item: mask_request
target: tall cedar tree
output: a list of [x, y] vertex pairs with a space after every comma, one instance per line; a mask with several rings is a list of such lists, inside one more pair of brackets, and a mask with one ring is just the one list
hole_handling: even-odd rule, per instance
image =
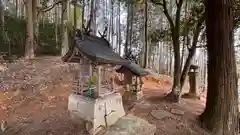
[[206, 2], [207, 20], [206, 18], [207, 36], [208, 62], [208, 86], [207, 101], [205, 110], [200, 117], [202, 121], [204, 127], [205, 127], [217, 135], [238, 135], [238, 103], [237, 80], [236, 67], [234, 51], [233, 38], [233, 13], [232, 8], [234, 0], [208, 0]]

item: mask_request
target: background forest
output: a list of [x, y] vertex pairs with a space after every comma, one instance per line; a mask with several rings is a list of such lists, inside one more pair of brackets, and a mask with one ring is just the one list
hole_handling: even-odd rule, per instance
[[[136, 57], [139, 64], [162, 74], [173, 75], [174, 71], [174, 64], [175, 58], [179, 68], [183, 73], [181, 79], [184, 82], [188, 67], [191, 63], [196, 64], [200, 67], [200, 87], [203, 91], [207, 85], [206, 80], [207, 76], [206, 72], [207, 66], [206, 62], [207, 58], [206, 47], [206, 38], [205, 34], [206, 30], [205, 26], [201, 17], [204, 12], [204, 6], [202, 0], [192, 1], [183, 1], [181, 8], [181, 12], [178, 16], [176, 13], [177, 7], [174, 0], [167, 1], [166, 5], [160, 4], [153, 0], [146, 3], [142, 0], [125, 1], [123, 0], [101, 0], [93, 1], [89, 0], [84, 1], [80, 0], [73, 1], [63, 0], [38, 0], [31, 2], [20, 0], [2, 0], [0, 16], [1, 16], [1, 43], [3, 43], [0, 47], [1, 52], [8, 55], [9, 60], [22, 56], [29, 57], [43, 55], [64, 55], [66, 52], [70, 43], [70, 38], [68, 32], [76, 28], [81, 29], [88, 19], [91, 11], [91, 6], [93, 9], [93, 18], [91, 28], [95, 34], [99, 35], [98, 31], [103, 31], [107, 26], [107, 38], [111, 43], [114, 50], [123, 56], [126, 52], [132, 52]], [[179, 17], [179, 22], [174, 27], [179, 30], [179, 36], [174, 40], [179, 39], [179, 45], [173, 45], [171, 33], [171, 19], [173, 23]], [[239, 42], [238, 17], [235, 17], [235, 31], [234, 35], [236, 49], [237, 63], [240, 63], [239, 54]], [[179, 46], [177, 49], [178, 57], [174, 56], [174, 46]], [[236, 13], [238, 13], [237, 2], [236, 3]], [[166, 16], [165, 8], [168, 11]]]
[[[0, 0], [0, 59], [9, 60], [10, 63], [19, 58], [32, 59], [39, 56], [51, 55], [56, 56], [64, 56], [73, 43], [73, 39], [76, 29], [83, 30], [87, 23], [91, 19], [91, 33], [98, 36], [107, 27], [107, 40], [110, 41], [113, 50], [123, 56], [131, 54], [133, 58], [141, 67], [149, 69], [157, 73], [171, 76], [173, 81], [172, 87], [168, 96], [177, 102], [180, 100], [181, 94], [191, 65], [195, 65], [199, 66], [199, 88], [203, 93], [207, 88], [208, 76], [207, 72], [209, 72], [207, 65], [209, 53], [207, 49], [206, 22], [206, 8], [203, 0], [109, 0]], [[233, 5], [233, 21], [234, 37], [234, 44], [237, 67], [238, 74], [240, 70], [240, 33], [239, 24], [240, 2], [236, 0]]]

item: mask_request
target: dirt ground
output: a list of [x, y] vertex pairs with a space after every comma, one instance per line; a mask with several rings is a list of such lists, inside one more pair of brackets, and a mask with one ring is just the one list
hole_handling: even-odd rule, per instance
[[[0, 92], [0, 120], [7, 120], [7, 129], [4, 135], [88, 135], [81, 124], [79, 124], [72, 120], [67, 110], [67, 106], [68, 96], [71, 91], [70, 85], [66, 83], [55, 84], [55, 86], [39, 91], [35, 91], [35, 93], [25, 91], [21, 93], [13, 92]], [[146, 78], [143, 91], [145, 96], [133, 106], [128, 112], [145, 119], [157, 126], [157, 130], [156, 135], [210, 135], [200, 127], [196, 117], [203, 111], [205, 102], [204, 97], [200, 100], [183, 99], [180, 104], [174, 104], [163, 100], [164, 94], [171, 88], [171, 83], [169, 78], [163, 76], [158, 79]], [[152, 114], [153, 110], [158, 110], [165, 111], [167, 117], [163, 117], [159, 119]], [[171, 109], [181, 110], [185, 114], [172, 114]]]

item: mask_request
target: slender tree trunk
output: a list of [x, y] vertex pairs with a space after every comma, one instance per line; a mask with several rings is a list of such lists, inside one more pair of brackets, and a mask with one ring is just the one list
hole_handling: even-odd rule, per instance
[[168, 60], [169, 58], [168, 67], [168, 75], [172, 76], [172, 65], [174, 58], [173, 60], [172, 53], [172, 48], [174, 47], [170, 46], [169, 42], [168, 41], [169, 46], [168, 44]]
[[19, 15], [19, 0], [16, 0], [16, 4], [15, 2], [16, 6], [16, 10], [15, 8], [16, 11], [15, 16], [18, 17]]
[[32, 11], [33, 19], [32, 17], [33, 21], [33, 26], [34, 36], [34, 40], [33, 45], [34, 43], [34, 49], [35, 51], [39, 48], [38, 43], [38, 38], [39, 30], [38, 15], [37, 7], [38, 3], [38, 0], [33, 0], [32, 3]]
[[69, 3], [67, 1], [63, 1], [62, 4], [62, 25], [61, 27], [63, 35], [62, 36], [62, 44], [61, 55], [64, 56], [67, 52], [69, 48], [69, 43], [68, 45], [69, 41], [68, 41], [69, 39], [68, 38], [69, 28], [68, 30], [69, 25], [69, 21], [68, 18], [69, 20], [68, 12], [69, 8], [68, 10]]
[[34, 36], [33, 21], [33, 15], [32, 10], [33, 12], [32, 8], [33, 2], [32, 0], [27, 0], [26, 8], [27, 14], [27, 36], [26, 40], [25, 53], [25, 58], [27, 59], [31, 59], [35, 57], [34, 50]]
[[115, 52], [116, 50], [115, 51], [116, 46], [114, 46], [114, 41], [113, 43], [114, 39], [114, 20], [113, 22], [114, 18], [114, 0], [110, 0], [110, 7], [111, 11], [109, 12], [111, 12], [109, 16], [110, 22], [110, 30], [109, 34], [110, 38], [110, 42], [112, 46], [114, 49]]
[[[186, 42], [189, 32], [188, 28], [187, 27], [184, 27], [183, 31], [184, 29], [184, 34], [182, 46], [182, 55], [180, 67], [181, 69], [182, 70], [184, 59], [185, 48], [187, 44], [186, 43], [188, 42]], [[187, 2], [185, 3], [184, 18], [187, 19]]]
[[117, 25], [117, 40], [118, 50], [119, 48], [118, 53], [121, 54], [121, 30], [120, 15], [120, 8], [121, 4], [120, 6], [120, 1], [117, 1], [117, 23], [116, 21]]
[[132, 45], [132, 40], [133, 28], [133, 24], [134, 16], [133, 18], [134, 10], [134, 5], [135, 4], [131, 3], [130, 14], [130, 22], [129, 35], [129, 47], [131, 51]]
[[173, 46], [174, 54], [174, 76], [173, 87], [172, 91], [175, 93], [177, 93], [179, 91], [180, 87], [180, 79], [181, 75], [180, 62], [180, 48], [179, 37], [173, 36], [174, 37], [173, 40], [174, 48]]
[[172, 91], [167, 95], [167, 99], [173, 100], [175, 102], [179, 102], [180, 97], [180, 93], [181, 85], [180, 87], [181, 69], [180, 64], [181, 59], [180, 52], [180, 43], [179, 39], [180, 35], [180, 22], [181, 12], [183, 1], [184, 0], [179, 0], [179, 2], [175, 1], [177, 2], [177, 8], [176, 12], [175, 25], [174, 25], [173, 21], [170, 17], [166, 10], [166, 1], [164, 2], [165, 8], [164, 12], [169, 22], [170, 22], [171, 30], [172, 35], [171, 35], [173, 43], [174, 59], [174, 71], [173, 82]]
[[[54, 11], [54, 15], [55, 19], [54, 17], [55, 23], [55, 39], [57, 46], [58, 49], [59, 47], [59, 42], [58, 35], [59, 21], [59, 11], [58, 13], [59, 9], [58, 10], [59, 6], [57, 6], [59, 5], [55, 6]], [[57, 0], [54, 0], [54, 2], [57, 2]]]
[[84, 18], [85, 14], [85, 0], [82, 0], [82, 20], [81, 29], [83, 30], [85, 22], [85, 18], [84, 20], [85, 16]]
[[0, 0], [0, 41], [3, 42], [4, 40], [4, 5], [2, 0]]
[[91, 24], [91, 29], [93, 34], [95, 35], [97, 30], [96, 17], [96, 10], [97, 12], [96, 7], [96, 1], [95, 0], [91, 0], [90, 6], [91, 10], [90, 8], [91, 12], [90, 10], [91, 13], [90, 14], [92, 15]]
[[22, 2], [21, 0], [21, 17], [22, 19], [26, 19], [26, 8], [24, 7], [26, 7], [23, 0]]
[[149, 55], [148, 57], [149, 53], [148, 40], [148, 35], [146, 34], [148, 34], [147, 30], [148, 32], [147, 26], [148, 28], [148, 1], [146, 0], [144, 2], [145, 5], [144, 10], [144, 40], [145, 38], [144, 45], [144, 63], [143, 67], [146, 68], [148, 68], [148, 59]]
[[77, 4], [76, 6], [77, 1], [75, 0], [74, 1], [74, 23], [73, 21], [74, 31], [75, 31], [77, 27]]
[[129, 43], [129, 36], [130, 34], [129, 30], [130, 22], [131, 16], [130, 18], [131, 14], [131, 2], [126, 3], [128, 4], [127, 7], [127, 25], [126, 32], [127, 30], [126, 35], [126, 39], [124, 48], [124, 52], [125, 54], [128, 53]]
[[182, 69], [184, 60], [185, 51], [185, 48], [187, 44], [186, 43], [186, 35], [184, 35], [183, 40], [182, 46], [181, 59], [180, 67], [182, 71]]
[[183, 87], [187, 76], [189, 70], [192, 62], [192, 58], [193, 59], [196, 52], [198, 40], [200, 34], [202, 29], [202, 25], [204, 21], [205, 17], [205, 14], [203, 14], [199, 20], [194, 32], [192, 44], [190, 49], [189, 50], [188, 56], [186, 62], [185, 62], [183, 70], [181, 76], [180, 82], [181, 86], [181, 91]]
[[206, 5], [207, 15], [206, 23], [207, 29], [207, 38], [208, 60], [208, 86], [206, 107], [203, 113], [200, 117], [204, 127], [205, 127], [217, 135], [237, 135], [238, 133], [238, 98], [237, 83], [236, 62], [234, 53], [233, 36], [233, 16], [232, 12], [233, 0], [208, 0]]

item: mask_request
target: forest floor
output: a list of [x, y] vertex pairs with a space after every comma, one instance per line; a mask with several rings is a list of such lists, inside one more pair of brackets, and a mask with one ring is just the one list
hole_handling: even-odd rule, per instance
[[[49, 87], [39, 90], [35, 90], [34, 92], [22, 91], [21, 93], [14, 91], [0, 92], [0, 120], [7, 120], [7, 129], [4, 135], [88, 135], [83, 126], [72, 120], [67, 110], [68, 95], [71, 93], [70, 82], [59, 82], [54, 84], [54, 86]], [[127, 112], [135, 115], [147, 120], [152, 124], [156, 125], [157, 129], [156, 135], [210, 135], [206, 131], [201, 128], [197, 120], [198, 115], [200, 115], [204, 108], [205, 100], [203, 95], [200, 100], [196, 100], [184, 99], [178, 104], [168, 102], [163, 99], [164, 95], [171, 88], [171, 78], [160, 74], [157, 78], [149, 76], [144, 79], [144, 97], [139, 101], [129, 110]], [[56, 66], [56, 63], [49, 62], [48, 67]], [[44, 65], [38, 68], [42, 70], [46, 67], [46, 61], [45, 64], [40, 64], [38, 65]]]

